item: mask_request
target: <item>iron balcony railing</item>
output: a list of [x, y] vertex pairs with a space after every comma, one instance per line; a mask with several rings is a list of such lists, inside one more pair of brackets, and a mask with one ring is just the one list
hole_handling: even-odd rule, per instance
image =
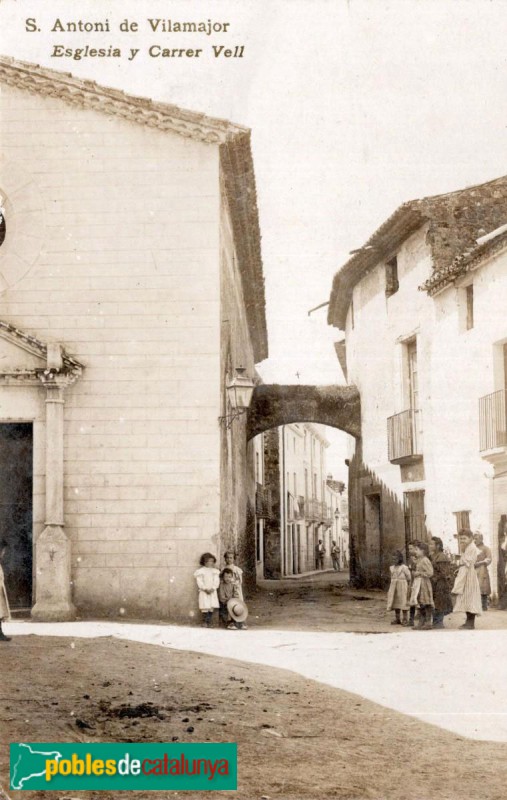
[[322, 506], [321, 502], [315, 499], [309, 499], [305, 504], [305, 519], [310, 522], [319, 522], [321, 519], [322, 510], [321, 506]]
[[484, 451], [507, 446], [507, 424], [506, 401], [506, 394], [505, 390], [500, 390], [480, 398], [479, 403], [480, 448], [480, 452]]
[[330, 507], [326, 503], [322, 503], [322, 521], [326, 527], [331, 527], [333, 522], [333, 516]]
[[325, 524], [329, 527], [332, 523], [332, 516], [331, 511], [325, 503], [316, 499], [309, 499], [305, 501], [304, 508], [304, 517], [307, 522], [314, 522], [320, 524]]
[[389, 461], [396, 463], [401, 463], [422, 458], [422, 411], [414, 409], [409, 409], [387, 418], [388, 448], [388, 453]]
[[256, 492], [256, 516], [262, 518], [267, 518], [271, 517], [272, 510], [271, 509], [271, 494], [269, 489], [261, 484], [257, 483]]

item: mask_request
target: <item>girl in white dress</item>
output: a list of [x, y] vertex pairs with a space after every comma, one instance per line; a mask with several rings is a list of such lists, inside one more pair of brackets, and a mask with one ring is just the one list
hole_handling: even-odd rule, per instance
[[411, 579], [411, 574], [410, 570], [404, 562], [403, 553], [399, 550], [394, 552], [393, 565], [390, 567], [391, 579], [387, 600], [387, 611], [395, 610], [395, 619], [390, 624], [407, 626], [409, 606], [408, 597], [408, 591]]
[[201, 567], [194, 572], [198, 589], [198, 598], [199, 608], [203, 616], [203, 626], [208, 627], [212, 627], [213, 614], [214, 610], [219, 608], [219, 603], [217, 591], [220, 581], [220, 573], [216, 566], [216, 559], [214, 555], [207, 552], [201, 556], [200, 561]]

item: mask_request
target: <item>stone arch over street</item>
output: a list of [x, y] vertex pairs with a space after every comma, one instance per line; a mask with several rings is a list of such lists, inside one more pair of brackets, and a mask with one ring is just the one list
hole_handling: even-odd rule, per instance
[[[356, 386], [339, 386], [277, 385], [258, 385], [254, 391], [247, 418], [246, 433], [253, 446], [256, 488], [255, 505], [256, 512], [255, 531], [248, 529], [246, 539], [252, 544], [255, 539], [255, 570], [257, 579], [268, 580], [312, 574], [319, 570], [331, 571], [349, 570], [350, 552], [347, 492], [342, 498], [346, 484], [333, 478], [326, 465], [325, 451], [331, 444], [320, 426], [338, 431], [357, 440], [360, 435], [360, 397]], [[323, 541], [322, 558], [316, 556], [317, 548]], [[344, 446], [343, 457], [347, 454]]]
[[255, 388], [248, 413], [247, 434], [248, 440], [272, 428], [296, 422], [312, 422], [334, 427], [358, 439], [361, 434], [361, 415], [359, 390], [354, 386], [332, 385], [327, 386], [263, 384]]

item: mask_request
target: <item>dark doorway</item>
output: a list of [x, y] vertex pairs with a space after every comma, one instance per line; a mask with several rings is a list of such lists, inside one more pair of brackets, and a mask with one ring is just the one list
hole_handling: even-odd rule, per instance
[[365, 565], [367, 572], [369, 581], [373, 585], [378, 584], [381, 580], [381, 561], [383, 548], [381, 498], [379, 493], [364, 494], [365, 547], [366, 561]]
[[12, 608], [26, 608], [32, 606], [32, 507], [33, 485], [33, 423], [0, 423], [0, 538], [5, 539], [8, 544], [3, 566], [8, 597]]

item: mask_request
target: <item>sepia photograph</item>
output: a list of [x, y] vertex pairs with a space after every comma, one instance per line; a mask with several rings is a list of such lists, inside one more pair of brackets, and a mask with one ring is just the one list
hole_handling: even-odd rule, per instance
[[38, 0], [0, 0], [0, 800], [91, 800], [237, 797], [243, 800], [501, 800], [506, 794], [507, 690], [503, 674], [507, 649], [507, 0]]

